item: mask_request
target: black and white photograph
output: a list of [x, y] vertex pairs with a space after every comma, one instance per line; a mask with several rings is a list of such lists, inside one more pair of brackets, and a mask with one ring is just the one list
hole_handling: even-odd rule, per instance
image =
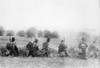
[[0, 68], [100, 68], [100, 0], [0, 0]]

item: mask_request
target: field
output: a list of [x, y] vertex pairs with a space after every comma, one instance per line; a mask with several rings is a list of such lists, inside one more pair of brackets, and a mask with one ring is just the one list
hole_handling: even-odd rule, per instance
[[[32, 39], [28, 38], [18, 37], [14, 37], [16, 38], [16, 43], [18, 47], [23, 47], [27, 45], [27, 43]], [[56, 48], [57, 48], [60, 42], [60, 40], [58, 39], [51, 39], [50, 45], [51, 44], [52, 44], [51, 47]], [[5, 46], [7, 42], [10, 42], [8, 41], [9, 37], [0, 37], [0, 46]], [[45, 42], [46, 39], [39, 38], [39, 43], [38, 44], [41, 49], [41, 47], [42, 43]], [[54, 43], [55, 46], [53, 46]], [[33, 40], [34, 42], [34, 39]]]
[[[88, 60], [84, 60], [75, 58], [68, 58], [54, 57], [48, 58], [44, 57], [46, 58], [34, 57], [35, 58], [29, 57], [25, 58], [19, 57], [0, 57], [0, 68], [99, 68], [100, 66], [99, 67], [100, 63], [100, 59], [96, 58], [97, 59], [89, 58]], [[30, 39], [18, 37], [16, 37], [16, 42], [18, 47], [23, 47], [27, 44]], [[50, 41], [51, 46], [50, 47], [55, 49], [57, 50], [58, 45], [60, 42], [60, 40], [58, 39], [51, 39], [51, 43]], [[8, 38], [6, 37], [0, 37], [0, 46], [5, 46], [8, 41]], [[73, 40], [69, 40], [67, 45], [68, 47], [72, 47], [73, 45], [77, 47], [77, 40], [71, 41]], [[43, 41], [44, 43], [45, 39], [43, 39], [39, 38], [39, 46], [41, 49], [41, 45]]]
[[9, 57], [2, 57], [4, 58], [0, 57], [0, 68], [99, 68], [100, 62], [100, 60], [96, 59], [81, 60], [80, 59], [66, 58], [59, 58], [61, 57], [57, 58], [58, 57], [50, 58], [31, 58], [33, 57], [23, 58]]

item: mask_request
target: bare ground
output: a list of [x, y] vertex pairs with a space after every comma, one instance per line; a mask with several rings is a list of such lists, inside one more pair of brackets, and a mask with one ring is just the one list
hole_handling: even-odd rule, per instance
[[39, 58], [41, 57], [37, 58], [34, 58], [30, 57], [26, 58], [14, 57], [0, 57], [0, 68], [100, 68], [99, 64], [100, 66], [100, 59], [92, 59], [84, 60], [72, 58], [62, 58], [58, 57], [48, 58]]

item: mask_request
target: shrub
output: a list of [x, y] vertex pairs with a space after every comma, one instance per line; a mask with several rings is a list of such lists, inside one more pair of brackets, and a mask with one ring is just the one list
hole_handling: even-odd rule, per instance
[[51, 36], [51, 32], [48, 30], [44, 30], [44, 38], [52, 37]]
[[38, 31], [38, 37], [42, 37], [41, 38], [43, 37], [43, 32], [42, 31]]
[[76, 57], [78, 56], [79, 50], [78, 49], [74, 47], [70, 47], [68, 50], [68, 52], [70, 56], [75, 58]]
[[37, 29], [33, 27], [32, 27], [28, 29], [26, 33], [28, 38], [35, 37], [36, 37]]
[[51, 33], [51, 38], [59, 38], [59, 36], [57, 32], [55, 31]]
[[25, 31], [21, 30], [23, 31], [19, 31], [17, 34], [17, 36], [23, 37], [27, 36], [26, 35]]
[[3, 36], [4, 34], [4, 27], [0, 25], [0, 36]]
[[45, 30], [44, 33], [44, 37], [47, 38], [47, 37], [54, 38], [59, 38], [58, 32], [55, 31], [51, 32], [49, 30]]
[[24, 47], [22, 48], [22, 47], [17, 49], [19, 49], [19, 56], [23, 57], [27, 57], [28, 55], [28, 49], [27, 51]]
[[12, 30], [7, 30], [6, 32], [6, 36], [14, 36], [14, 31]]
[[6, 50], [5, 46], [0, 46], [0, 56], [6, 56], [7, 48]]

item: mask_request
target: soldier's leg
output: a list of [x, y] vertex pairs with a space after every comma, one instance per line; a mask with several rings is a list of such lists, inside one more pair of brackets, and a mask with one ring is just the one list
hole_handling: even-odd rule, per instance
[[29, 53], [28, 56], [32, 55], [31, 54], [31, 51], [29, 49]]
[[46, 52], [44, 56], [47, 57], [48, 57], [48, 53]]
[[15, 51], [16, 52], [16, 56], [19, 56], [19, 51], [17, 47]]
[[9, 55], [11, 55], [11, 51], [9, 49]]
[[30, 50], [30, 56], [34, 57], [33, 54], [33, 50]]
[[10, 56], [14, 55], [13, 54], [12, 50], [10, 50]]
[[51, 50], [46, 49], [46, 57], [49, 57], [50, 51]]
[[82, 59], [86, 59], [86, 50], [82, 50]]
[[18, 56], [18, 52], [19, 51], [15, 50], [14, 55], [17, 56]]
[[43, 55], [44, 57], [48, 57], [47, 49], [43, 49], [44, 53]]
[[65, 55], [66, 57], [70, 57], [68, 53], [66, 52], [68, 51], [65, 51]]
[[37, 54], [38, 50], [36, 53], [36, 57], [39, 57], [38, 52]]
[[77, 58], [80, 58], [80, 60], [83, 56], [83, 52], [81, 49], [82, 52], [79, 52]]
[[35, 51], [31, 51], [32, 55], [32, 57], [35, 57]]
[[14, 57], [15, 55], [16, 57], [16, 52], [15, 51], [12, 52]]

